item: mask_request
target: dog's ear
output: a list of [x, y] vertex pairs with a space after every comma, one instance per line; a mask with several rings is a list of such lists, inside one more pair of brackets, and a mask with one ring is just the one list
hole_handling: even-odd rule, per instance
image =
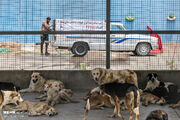
[[150, 72], [147, 76], [147, 80], [150, 80], [152, 78], [152, 74]]
[[103, 69], [101, 68], [99, 68], [100, 75], [102, 75], [103, 71]]
[[157, 78], [158, 76], [158, 74], [157, 73], [153, 73], [154, 77]]

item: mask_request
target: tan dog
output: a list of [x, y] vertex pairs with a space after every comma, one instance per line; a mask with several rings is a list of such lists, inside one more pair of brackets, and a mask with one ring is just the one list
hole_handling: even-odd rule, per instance
[[3, 120], [3, 115], [2, 117], [1, 111], [4, 105], [5, 106], [7, 104], [8, 104], [12, 103], [17, 105], [18, 104], [24, 100], [22, 99], [20, 94], [18, 92], [14, 91], [1, 91], [0, 89], [0, 120]]
[[171, 108], [175, 108], [179, 107], [180, 109], [180, 101], [176, 104], [171, 104], [170, 106]]
[[25, 101], [23, 102], [22, 102], [14, 108], [10, 107], [11, 106], [7, 106], [6, 105], [5, 110], [12, 111], [20, 111], [22, 112], [27, 111], [29, 112], [29, 116], [36, 116], [45, 115], [52, 116], [57, 114], [56, 110], [52, 107], [45, 103], [39, 102], [35, 102]]
[[62, 87], [61, 88], [62, 90], [64, 88], [64, 84], [60, 81], [52, 80], [47, 80], [42, 77], [39, 73], [35, 72], [31, 75], [31, 79], [30, 83], [29, 88], [21, 90], [19, 91], [22, 92], [40, 92], [40, 93], [44, 92], [44, 85], [47, 83], [57, 84]]
[[55, 87], [50, 87], [47, 93], [47, 95], [46, 102], [51, 105], [54, 106], [55, 104], [68, 103], [72, 102], [73, 103], [79, 103], [79, 101], [75, 100], [74, 101], [74, 96], [72, 90], [68, 89], [61, 89], [57, 86], [53, 86]]
[[0, 91], [0, 109], [1, 111], [2, 107], [6, 105], [11, 103], [14, 104], [18, 105], [19, 103], [23, 101], [23, 99], [21, 97], [20, 93], [19, 93], [15, 91]]
[[137, 76], [135, 72], [131, 70], [109, 70], [101, 68], [96, 68], [91, 71], [91, 75], [93, 76], [93, 80], [100, 85], [107, 83], [117, 82], [122, 83], [128, 83], [136, 85], [137, 89], [138, 87], [138, 85]]
[[36, 99], [40, 99], [41, 101], [45, 101], [47, 98], [47, 93], [49, 89], [54, 88], [58, 88], [56, 89], [60, 90], [65, 87], [62, 87], [62, 85], [57, 83], [58, 82], [46, 82], [44, 85], [44, 94], [39, 97], [36, 97]]
[[142, 105], [147, 106], [151, 103], [152, 104], [158, 104], [162, 105], [166, 104], [166, 100], [163, 98], [162, 97], [160, 98], [150, 93], [144, 92], [141, 94]]

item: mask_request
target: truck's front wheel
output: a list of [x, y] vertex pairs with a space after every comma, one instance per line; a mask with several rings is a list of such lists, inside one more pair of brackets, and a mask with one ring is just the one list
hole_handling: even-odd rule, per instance
[[84, 42], [77, 42], [76, 44], [75, 42], [71, 50], [74, 55], [75, 53], [75, 56], [77, 56], [81, 57], [86, 55], [88, 51], [88, 44]]
[[151, 48], [150, 44], [148, 43], [139, 43], [136, 47], [135, 51], [136, 55], [143, 56], [149, 55]]

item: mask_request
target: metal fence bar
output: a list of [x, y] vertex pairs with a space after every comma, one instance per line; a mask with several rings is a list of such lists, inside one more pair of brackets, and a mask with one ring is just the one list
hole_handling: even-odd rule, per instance
[[[47, 34], [107, 34], [108, 30], [107, 32], [105, 31], [51, 31], [47, 32], [37, 31], [0, 31], [0, 35], [38, 35], [46, 33]], [[165, 30], [161, 31], [160, 30], [158, 31], [150, 31], [140, 30], [142, 31], [136, 30], [132, 30], [134, 31], [110, 31], [110, 34], [180, 34], [180, 30], [164, 31]]]
[[111, 4], [110, 6], [111, 1], [110, 0], [106, 0], [106, 69], [110, 69], [110, 12], [111, 12], [110, 8]]

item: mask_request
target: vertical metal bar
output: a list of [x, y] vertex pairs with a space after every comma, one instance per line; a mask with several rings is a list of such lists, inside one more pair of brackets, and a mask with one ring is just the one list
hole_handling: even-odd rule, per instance
[[110, 5], [110, 0], [106, 0], [106, 69], [110, 69], [110, 9], [111, 3]]

